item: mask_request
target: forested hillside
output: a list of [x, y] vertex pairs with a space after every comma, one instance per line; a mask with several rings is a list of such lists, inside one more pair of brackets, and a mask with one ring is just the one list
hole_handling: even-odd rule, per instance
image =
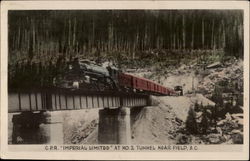
[[[233, 56], [237, 58], [243, 58], [243, 11], [239, 10], [73, 10], [69, 11], [55, 10], [32, 10], [18, 11], [9, 11], [8, 29], [9, 55], [9, 86], [16, 87], [25, 85], [29, 87], [33, 84], [35, 86], [43, 84], [52, 84], [53, 77], [58, 74], [63, 73], [68, 61], [72, 60], [76, 56], [94, 60], [99, 63], [107, 61], [111, 61], [119, 67], [124, 69], [131, 68], [143, 68], [155, 66], [159, 69], [171, 67], [178, 67], [180, 64], [192, 61], [213, 62], [226, 56]], [[211, 57], [212, 61], [208, 61]]]
[[9, 57], [11, 61], [19, 60], [23, 58], [48, 60], [56, 55], [61, 54], [68, 57], [78, 55], [83, 55], [90, 56], [94, 54], [119, 54], [123, 53], [132, 58], [136, 57], [140, 52], [149, 50], [160, 50], [165, 49], [174, 50], [186, 49], [184, 50], [197, 49], [225, 49], [226, 54], [238, 57], [242, 57], [243, 53], [243, 12], [239, 10], [150, 10], [96, 10], [92, 11], [9, 11]]

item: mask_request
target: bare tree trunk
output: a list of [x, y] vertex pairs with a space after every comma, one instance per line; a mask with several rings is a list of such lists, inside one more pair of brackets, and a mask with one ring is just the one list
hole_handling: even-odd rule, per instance
[[[73, 35], [73, 40], [72, 47], [75, 48], [76, 42], [76, 16], [74, 19]], [[74, 49], [73, 48], [73, 50], [74, 50]]]
[[95, 18], [93, 15], [92, 20], [92, 39], [91, 50], [93, 51], [94, 44], [95, 40]]
[[20, 39], [21, 35], [20, 26], [18, 27], [18, 31], [17, 44], [19, 51], [20, 49], [20, 42], [21, 40]]
[[226, 34], [225, 27], [224, 20], [222, 20], [222, 44], [223, 50], [225, 48], [226, 44]]
[[185, 18], [183, 14], [182, 16], [182, 37], [183, 45], [183, 49], [187, 48], [186, 47], [186, 43], [185, 38], [186, 40], [185, 29]]
[[68, 24], [69, 22], [69, 27], [68, 30], [69, 28], [68, 33], [68, 54], [66, 55], [71, 55], [71, 21], [70, 18]]
[[213, 47], [214, 49], [214, 19], [212, 22], [212, 27], [211, 40], [211, 44], [210, 48], [214, 50]]
[[205, 40], [204, 29], [204, 19], [202, 19], [202, 47], [204, 50], [205, 45], [204, 47], [205, 44]]
[[192, 33], [191, 44], [191, 48], [193, 51], [194, 47], [194, 28], [195, 24], [195, 20], [194, 18], [192, 25]]
[[173, 37], [173, 49], [176, 49], [176, 36], [174, 32]]
[[32, 30], [33, 28], [32, 33], [32, 37], [33, 41], [32, 46], [32, 52], [35, 52], [35, 45], [36, 47], [35, 38], [35, 24], [33, 19], [32, 21], [32, 27], [33, 25]]

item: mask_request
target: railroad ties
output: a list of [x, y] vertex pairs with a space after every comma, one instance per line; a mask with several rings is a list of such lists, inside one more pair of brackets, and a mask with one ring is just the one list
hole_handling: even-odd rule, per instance
[[135, 93], [129, 93], [114, 91], [103, 92], [99, 91], [98, 92], [90, 91], [77, 90], [61, 89], [55, 88], [57, 89], [21, 90], [10, 90], [8, 96], [8, 112], [11, 113], [15, 112], [32, 111], [41, 111], [72, 110], [88, 109], [97, 108], [104, 108], [113, 109], [124, 106], [127, 107], [131, 107], [146, 106], [148, 102], [149, 96], [147, 95]]

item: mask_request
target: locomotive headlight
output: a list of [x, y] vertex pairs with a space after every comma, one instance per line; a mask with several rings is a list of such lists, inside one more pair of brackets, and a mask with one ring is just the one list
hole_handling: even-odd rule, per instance
[[73, 88], [74, 88], [78, 89], [79, 87], [79, 82], [78, 81], [74, 81], [73, 84]]
[[90, 77], [86, 75], [85, 77], [85, 81], [86, 83], [90, 83]]

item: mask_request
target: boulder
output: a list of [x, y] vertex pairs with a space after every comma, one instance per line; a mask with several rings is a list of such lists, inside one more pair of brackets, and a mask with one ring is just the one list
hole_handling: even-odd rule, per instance
[[222, 136], [219, 134], [209, 134], [207, 137], [209, 143], [212, 144], [219, 144], [225, 141], [226, 139]]
[[241, 134], [243, 133], [239, 130], [238, 130], [235, 129], [230, 132], [233, 134]]
[[236, 113], [238, 114], [233, 114], [231, 115], [233, 119], [243, 118], [243, 113]]
[[234, 144], [243, 144], [243, 134], [241, 133], [236, 133], [232, 135], [232, 140]]
[[229, 113], [225, 113], [227, 114], [224, 116], [226, 116], [226, 120], [229, 121], [233, 120], [232, 119], [231, 115]]
[[243, 119], [237, 119], [236, 121], [238, 125], [243, 127]]
[[208, 69], [213, 68], [223, 67], [221, 66], [223, 65], [219, 62], [214, 62], [216, 63], [213, 63], [207, 66]]
[[177, 144], [187, 144], [191, 141], [190, 140], [187, 135], [183, 134], [179, 134], [177, 137]]
[[222, 120], [221, 120], [217, 122], [217, 126], [222, 126], [226, 123], [224, 122], [228, 122], [224, 119]]
[[221, 135], [223, 134], [223, 132], [221, 128], [220, 127], [216, 127], [216, 131]]

